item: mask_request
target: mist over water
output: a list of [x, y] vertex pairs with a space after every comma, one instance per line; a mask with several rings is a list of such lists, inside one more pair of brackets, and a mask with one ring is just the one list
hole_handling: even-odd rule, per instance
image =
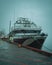
[[[30, 19], [38, 25], [36, 26], [41, 26], [42, 28], [42, 32], [48, 33], [48, 36], [44, 43], [43, 47], [41, 48], [44, 50], [52, 53], [51, 49], [52, 51], [52, 35], [51, 37], [52, 33], [52, 29], [51, 31], [52, 25], [52, 0], [0, 0], [0, 30], [4, 30], [6, 33], [7, 35], [9, 32], [9, 24], [11, 19], [12, 24], [13, 26], [13, 24], [17, 19], [19, 17], [25, 17]], [[45, 48], [46, 47], [48, 48]]]

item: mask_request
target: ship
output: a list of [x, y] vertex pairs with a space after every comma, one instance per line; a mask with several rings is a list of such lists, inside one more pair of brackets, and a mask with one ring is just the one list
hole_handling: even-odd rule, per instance
[[13, 29], [10, 31], [9, 36], [9, 40], [12, 42], [16, 42], [14, 43], [19, 44], [17, 45], [22, 47], [23, 46], [29, 46], [34, 48], [41, 49], [46, 38], [47, 38], [48, 34], [46, 34], [43, 32], [42, 31], [41, 27], [39, 27], [33, 22], [29, 19], [27, 18], [19, 17], [15, 23], [14, 24]]

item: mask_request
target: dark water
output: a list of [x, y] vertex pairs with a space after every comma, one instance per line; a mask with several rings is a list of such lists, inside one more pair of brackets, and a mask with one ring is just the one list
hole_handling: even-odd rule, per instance
[[45, 56], [30, 50], [25, 48], [18, 48], [17, 45], [11, 44], [0, 40], [0, 65], [52, 65], [52, 58], [48, 57]]

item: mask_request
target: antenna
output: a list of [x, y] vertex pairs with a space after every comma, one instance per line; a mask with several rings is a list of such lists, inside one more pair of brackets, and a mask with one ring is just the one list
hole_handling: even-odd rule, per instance
[[14, 19], [13, 17], [14, 23], [14, 30], [15, 28], [15, 7], [14, 10], [14, 17], [13, 15]]
[[15, 7], [14, 9], [14, 23], [15, 21]]
[[9, 28], [9, 34], [11, 30], [11, 21], [10, 19]]

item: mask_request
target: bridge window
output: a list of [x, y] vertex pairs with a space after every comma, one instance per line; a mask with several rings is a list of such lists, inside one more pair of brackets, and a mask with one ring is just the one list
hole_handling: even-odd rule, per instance
[[17, 33], [36, 33], [40, 31], [32, 30], [17, 30], [12, 32]]

